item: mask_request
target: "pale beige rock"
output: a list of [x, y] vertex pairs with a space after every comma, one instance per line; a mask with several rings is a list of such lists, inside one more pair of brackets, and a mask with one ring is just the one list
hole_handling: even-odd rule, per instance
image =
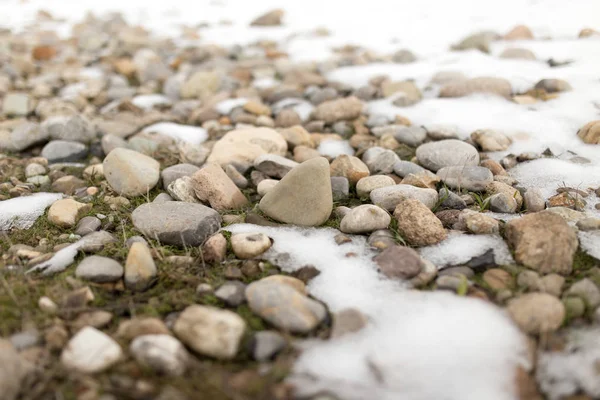
[[135, 291], [142, 291], [147, 289], [153, 282], [157, 275], [157, 269], [149, 249], [143, 242], [134, 242], [130, 248], [126, 261], [124, 279], [126, 287]]
[[446, 232], [441, 222], [430, 209], [418, 200], [406, 198], [400, 201], [396, 207], [394, 212], [394, 216], [398, 222], [398, 231], [405, 240], [412, 245], [417, 246], [426, 246], [436, 244], [444, 240], [447, 236]]
[[506, 34], [504, 36], [504, 40], [529, 40], [534, 39], [533, 33], [531, 32], [530, 28], [524, 25], [517, 25]]
[[218, 90], [221, 83], [221, 79], [218, 73], [206, 71], [198, 71], [191, 76], [186, 82], [182, 84], [180, 92], [181, 97], [185, 99], [192, 98], [204, 99], [213, 94]]
[[546, 293], [529, 293], [510, 301], [507, 308], [508, 313], [520, 328], [527, 334], [542, 334], [556, 331], [561, 325], [565, 316], [565, 309], [563, 304], [558, 298]]
[[326, 101], [318, 105], [313, 114], [313, 118], [317, 120], [321, 120], [327, 123], [332, 123], [344, 120], [352, 120], [357, 118], [362, 114], [363, 104], [358, 98], [351, 96], [351, 97]]
[[470, 136], [474, 143], [476, 143], [483, 151], [487, 152], [502, 151], [508, 149], [512, 142], [510, 138], [503, 134], [493, 130], [489, 129], [484, 129], [472, 132]]
[[490, 93], [509, 98], [512, 92], [512, 87], [509, 81], [503, 78], [485, 77], [478, 77], [462, 81], [452, 82], [445, 85], [440, 89], [439, 97], [461, 97], [476, 93]]
[[234, 312], [206, 306], [192, 305], [186, 308], [175, 322], [173, 329], [177, 337], [188, 346], [195, 351], [200, 354], [225, 360], [234, 358], [238, 351], [242, 337], [246, 327], [246, 324], [242, 318]]
[[157, 185], [160, 175], [160, 165], [157, 161], [150, 157], [135, 151], [123, 148], [116, 148], [107, 155], [103, 162], [103, 170], [105, 177], [112, 189], [121, 195], [128, 197], [133, 197], [146, 194]]
[[234, 254], [241, 259], [250, 259], [261, 255], [271, 247], [271, 239], [266, 235], [262, 233], [239, 233], [231, 236], [231, 244]]
[[576, 233], [563, 218], [551, 212], [543, 211], [525, 215], [523, 217], [509, 221], [506, 226], [505, 233], [507, 241], [515, 251], [515, 260], [520, 263], [543, 274], [554, 273], [566, 275], [571, 273], [574, 255], [578, 247], [578, 241]]
[[212, 262], [221, 262], [225, 259], [227, 250], [227, 240], [222, 233], [218, 233], [208, 238], [202, 247], [202, 256], [204, 261], [209, 263]]
[[227, 164], [231, 164], [235, 166], [240, 170], [245, 171], [252, 166], [256, 158], [264, 154], [273, 154], [284, 156], [287, 150], [287, 141], [276, 131], [269, 128], [246, 128], [244, 129], [237, 129], [229, 132], [215, 144], [207, 160], [208, 163], [216, 163], [220, 165], [224, 168]]
[[285, 129], [281, 129], [279, 132], [286, 141], [290, 149], [293, 149], [297, 146], [306, 146], [310, 148], [314, 148], [314, 144], [310, 134], [305, 128], [300, 125], [296, 125]]
[[588, 123], [579, 130], [577, 134], [581, 139], [584, 142], [588, 144], [600, 144], [600, 120], [595, 120], [597, 121], [592, 121]]
[[320, 157], [306, 161], [293, 169], [272, 189], [260, 200], [259, 207], [266, 215], [280, 222], [305, 226], [317, 226], [323, 224], [330, 216], [333, 206], [329, 162], [324, 158]]
[[362, 198], [368, 197], [373, 190], [384, 187], [396, 185], [395, 181], [391, 177], [383, 175], [375, 175], [361, 178], [357, 183], [356, 186], [357, 195]]
[[193, 188], [197, 198], [204, 202], [208, 202], [212, 208], [218, 211], [222, 211], [242, 208], [248, 204], [248, 201], [241, 191], [218, 164], [214, 163], [209, 163], [194, 174], [191, 179]]
[[340, 224], [340, 230], [345, 233], [350, 233], [354, 234], [363, 233], [369, 233], [381, 229], [386, 229], [389, 225], [391, 221], [391, 216], [387, 211], [377, 206], [369, 204], [364, 204], [354, 208], [344, 216]]
[[22, 388], [22, 381], [34, 370], [33, 365], [24, 359], [15, 349], [9, 340], [0, 339], [0, 395], [3, 400], [15, 400]]
[[48, 212], [48, 220], [53, 224], [60, 227], [67, 228], [74, 227], [77, 223], [81, 216], [90, 211], [92, 207], [92, 204], [84, 204], [71, 199], [62, 199], [53, 203]]
[[279, 183], [279, 181], [274, 179], [263, 179], [257, 186], [257, 193], [262, 197], [264, 196]]
[[352, 186], [356, 185], [358, 181], [362, 178], [369, 176], [370, 172], [366, 164], [357, 157], [343, 154], [337, 157], [333, 160], [330, 166], [330, 170], [331, 176], [339, 176], [346, 177]]

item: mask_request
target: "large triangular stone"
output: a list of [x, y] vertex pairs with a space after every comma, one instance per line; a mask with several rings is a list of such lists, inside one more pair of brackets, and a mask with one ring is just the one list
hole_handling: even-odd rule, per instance
[[326, 222], [332, 212], [333, 204], [329, 163], [323, 156], [306, 161], [294, 168], [261, 199], [259, 207], [266, 215], [280, 222], [305, 226], [317, 226]]

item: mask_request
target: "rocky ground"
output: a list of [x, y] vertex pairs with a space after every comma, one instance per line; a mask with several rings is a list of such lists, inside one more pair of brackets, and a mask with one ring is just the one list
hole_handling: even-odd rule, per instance
[[[432, 120], [413, 122], [403, 112], [428, 101], [471, 99], [505, 103], [522, 108], [549, 105], [578, 90], [566, 80], [545, 75], [523, 91], [501, 76], [470, 76], [441, 68], [430, 76], [427, 86], [375, 73], [357, 88], [328, 74], [337, 68], [376, 65], [410, 67], [419, 58], [406, 48], [387, 55], [350, 45], [337, 48], [326, 62], [293, 62], [280, 42], [264, 40], [244, 46], [184, 45], [198, 38], [197, 29], [183, 29], [179, 38], [162, 38], [115, 15], [85, 18], [64, 39], [42, 27], [55, 19], [51, 12], [38, 12], [37, 26], [22, 33], [2, 32], [0, 84], [0, 392], [3, 400], [26, 399], [343, 399], [600, 399], [600, 217], [600, 179], [592, 159], [572, 151], [514, 151], [522, 138], [484, 125], [469, 132]], [[477, 32], [456, 42], [453, 53], [488, 53], [495, 42], [516, 43], [498, 57], [539, 62], [535, 54], [517, 43], [537, 40], [527, 26], [519, 25], [507, 32]], [[522, 172], [529, 166], [556, 162], [595, 185], [550, 184]], [[563, 132], [592, 154], [600, 142], [600, 120], [589, 119], [576, 130]], [[274, 10], [255, 19], [250, 25], [264, 29], [281, 25], [284, 11]], [[599, 42], [600, 32], [582, 27], [578, 40]], [[550, 60], [549, 67], [559, 69], [573, 61]], [[326, 39], [329, 31], [320, 28], [310, 35]], [[374, 106], [386, 102], [385, 112]]]

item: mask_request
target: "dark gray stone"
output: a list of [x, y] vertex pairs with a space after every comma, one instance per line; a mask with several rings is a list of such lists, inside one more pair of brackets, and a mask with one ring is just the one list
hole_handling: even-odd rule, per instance
[[42, 149], [41, 156], [47, 159], [49, 163], [70, 162], [80, 161], [86, 157], [88, 153], [88, 147], [81, 143], [72, 141], [55, 140], [51, 141]]
[[335, 176], [330, 178], [331, 182], [333, 201], [337, 201], [349, 198], [349, 180], [345, 177], [339, 177]]

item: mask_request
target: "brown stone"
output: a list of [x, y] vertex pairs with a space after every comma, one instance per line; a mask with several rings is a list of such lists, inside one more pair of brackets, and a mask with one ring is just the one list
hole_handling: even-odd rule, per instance
[[413, 278], [419, 274], [423, 268], [424, 265], [422, 259], [416, 251], [408, 247], [395, 245], [387, 248], [373, 259], [377, 264], [380, 270], [385, 276], [389, 278], [405, 280]]
[[588, 144], [600, 144], [600, 120], [596, 120], [588, 123], [581, 128], [576, 134], [582, 139], [582, 141]]
[[405, 240], [412, 245], [419, 246], [426, 246], [436, 244], [445, 239], [447, 235], [441, 222], [430, 209], [418, 200], [406, 198], [400, 201], [396, 207], [394, 212], [394, 216], [398, 221], [398, 231]]
[[554, 213], [545, 211], [526, 215], [520, 218], [511, 220], [505, 227], [505, 236], [510, 246], [514, 249], [516, 261], [543, 274], [554, 273], [566, 275], [571, 274], [574, 255], [578, 247], [577, 235], [564, 219]]
[[248, 201], [241, 191], [218, 164], [214, 163], [209, 163], [192, 175], [193, 188], [196, 195], [201, 201], [208, 202], [212, 208], [218, 211], [222, 211], [242, 208], [248, 204]]

